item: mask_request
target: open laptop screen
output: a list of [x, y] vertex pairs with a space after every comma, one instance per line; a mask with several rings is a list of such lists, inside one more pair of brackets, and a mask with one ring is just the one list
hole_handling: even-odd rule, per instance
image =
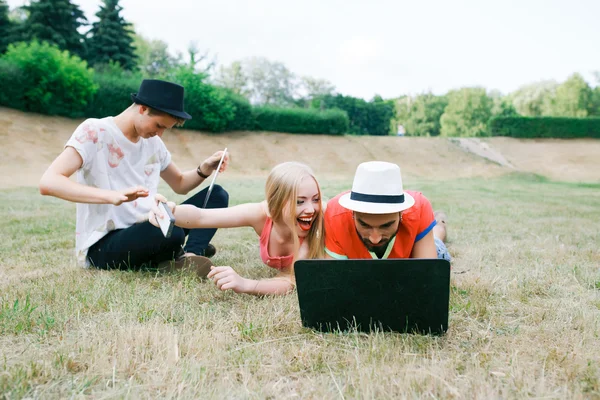
[[433, 259], [398, 259], [374, 260], [362, 259], [360, 260], [299, 260], [294, 265], [299, 303], [302, 321], [304, 326], [323, 331], [348, 330], [354, 329], [368, 332], [373, 330], [441, 334], [448, 329], [448, 315], [450, 280], [450, 264], [447, 260]]

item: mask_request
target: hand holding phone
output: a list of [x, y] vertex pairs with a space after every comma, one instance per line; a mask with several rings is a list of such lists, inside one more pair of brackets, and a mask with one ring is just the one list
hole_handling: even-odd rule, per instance
[[175, 219], [170, 209], [167, 205], [167, 203], [159, 201], [158, 204], [158, 208], [163, 215], [163, 218], [155, 217], [162, 231], [165, 238], [169, 238], [171, 235], [175, 220]]

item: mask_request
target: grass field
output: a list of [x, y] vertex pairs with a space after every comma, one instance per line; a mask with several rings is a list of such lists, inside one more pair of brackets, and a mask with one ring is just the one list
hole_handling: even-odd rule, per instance
[[[296, 293], [277, 298], [261, 298], [218, 291], [212, 283], [183, 274], [157, 276], [151, 273], [83, 270], [73, 264], [75, 205], [55, 199], [41, 197], [34, 188], [0, 190], [0, 398], [442, 398], [600, 398], [600, 228], [600, 185], [549, 182], [534, 175], [513, 174], [489, 179], [477, 178], [443, 181], [408, 179], [404, 187], [423, 191], [437, 209], [446, 210], [449, 220], [449, 248], [454, 258], [450, 305], [450, 329], [444, 337], [376, 333], [319, 334], [301, 327]], [[233, 266], [242, 274], [256, 279], [273, 273], [260, 263], [256, 235], [249, 229], [219, 230], [214, 242], [219, 250], [214, 263]], [[243, 179], [223, 177], [220, 181], [229, 190], [233, 204], [262, 200], [264, 178]], [[350, 186], [352, 175], [345, 179], [321, 181], [323, 191], [329, 198]], [[170, 198], [184, 199], [163, 188]]]

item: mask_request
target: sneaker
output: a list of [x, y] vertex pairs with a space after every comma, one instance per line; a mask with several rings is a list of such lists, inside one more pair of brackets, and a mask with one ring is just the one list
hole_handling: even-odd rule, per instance
[[187, 253], [173, 260], [166, 261], [159, 264], [159, 269], [169, 272], [181, 271], [186, 272], [190, 271], [196, 274], [200, 278], [205, 278], [210, 271], [210, 269], [213, 264], [211, 260], [206, 257], [197, 255], [191, 253]]

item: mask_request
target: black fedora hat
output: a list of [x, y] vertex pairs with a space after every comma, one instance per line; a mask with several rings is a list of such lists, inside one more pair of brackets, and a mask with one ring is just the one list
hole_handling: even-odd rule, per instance
[[184, 90], [183, 86], [169, 82], [160, 80], [144, 79], [141, 84], [138, 93], [132, 93], [131, 98], [134, 103], [144, 105], [166, 113], [175, 117], [182, 118], [188, 120], [193, 118], [189, 114], [184, 111]]

